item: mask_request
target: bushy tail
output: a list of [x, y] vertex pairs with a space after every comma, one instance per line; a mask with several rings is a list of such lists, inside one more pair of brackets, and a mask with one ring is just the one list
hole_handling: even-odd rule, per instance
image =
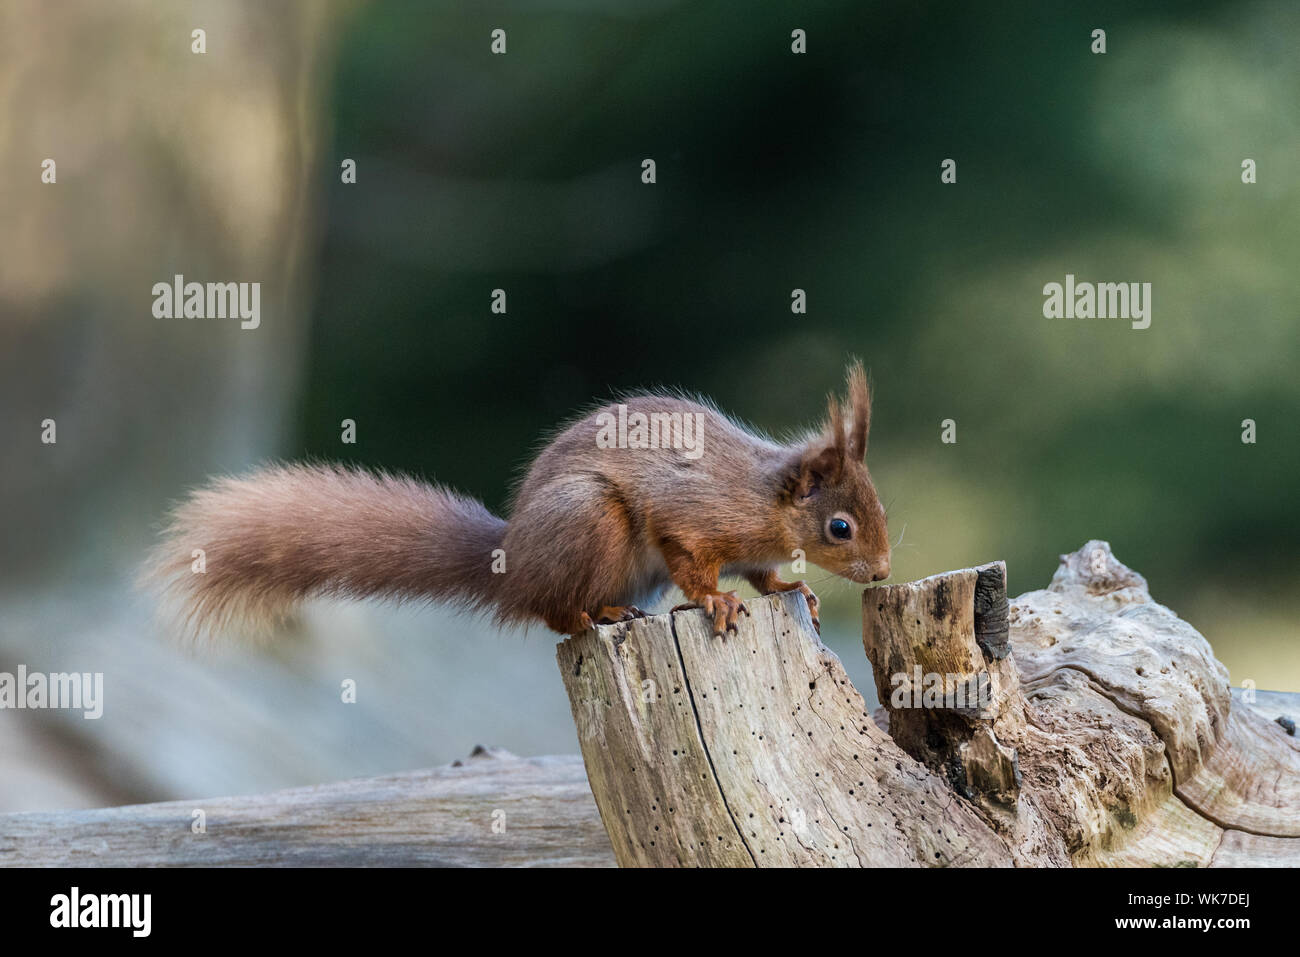
[[190, 636], [232, 629], [263, 631], [293, 610], [303, 599], [314, 596], [385, 597], [401, 600], [439, 600], [477, 609], [493, 604], [492, 552], [502, 544], [506, 524], [477, 501], [410, 478], [338, 466], [293, 465], [263, 469], [241, 478], [223, 478], [192, 494], [174, 510], [171, 522], [146, 571], [145, 580], [161, 588]]

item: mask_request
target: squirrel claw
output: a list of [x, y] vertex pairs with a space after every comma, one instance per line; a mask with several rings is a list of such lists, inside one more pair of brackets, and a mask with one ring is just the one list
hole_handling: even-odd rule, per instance
[[818, 598], [808, 585], [803, 581], [795, 582], [795, 587], [806, 599], [811, 619], [819, 635], [820, 633], [819, 607], [820, 603]]
[[[604, 606], [595, 614], [595, 624], [617, 624], [640, 618], [648, 617], [647, 613], [632, 605], [626, 606]], [[590, 621], [592, 617], [583, 611], [584, 620]]]
[[702, 606], [706, 615], [712, 619], [713, 634], [724, 639], [727, 632], [738, 633], [738, 619], [741, 613], [749, 616], [749, 611], [734, 591], [726, 593], [716, 592], [703, 597]]
[[688, 602], [672, 607], [670, 613], [686, 610], [702, 609], [711, 620], [713, 635], [725, 639], [726, 632], [737, 633], [738, 629], [737, 624], [740, 615], [750, 616], [750, 611], [737, 596], [735, 591], [725, 593], [714, 593], [706, 595], [698, 602]]

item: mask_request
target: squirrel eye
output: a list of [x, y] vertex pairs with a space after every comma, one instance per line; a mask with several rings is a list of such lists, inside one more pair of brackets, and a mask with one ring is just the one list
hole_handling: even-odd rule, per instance
[[852, 535], [852, 529], [848, 522], [840, 518], [832, 518], [827, 525], [831, 537], [841, 540], [848, 540]]

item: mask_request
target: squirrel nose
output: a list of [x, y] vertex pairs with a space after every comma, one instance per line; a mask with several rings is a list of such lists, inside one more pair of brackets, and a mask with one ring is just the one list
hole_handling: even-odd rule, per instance
[[881, 581], [889, 577], [890, 573], [890, 563], [889, 559], [885, 559], [882, 563], [879, 564], [872, 578], [873, 581]]

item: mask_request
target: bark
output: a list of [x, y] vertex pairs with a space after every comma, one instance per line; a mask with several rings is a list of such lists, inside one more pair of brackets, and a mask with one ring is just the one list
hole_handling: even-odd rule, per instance
[[819, 642], [802, 597], [794, 593], [751, 601], [738, 633], [725, 640], [712, 637], [701, 612], [693, 610], [595, 629], [559, 644], [558, 652], [592, 789], [618, 861], [622, 865], [825, 866], [996, 866], [1191, 865], [1300, 862], [1300, 746], [1277, 720], [1232, 697], [1226, 671], [1194, 628], [1151, 599], [1144, 579], [1115, 559], [1106, 543], [1094, 541], [1066, 557], [1048, 588], [1007, 601], [1005, 565], [996, 563], [864, 592], [864, 637], [888, 730], [873, 721], [837, 658]]

